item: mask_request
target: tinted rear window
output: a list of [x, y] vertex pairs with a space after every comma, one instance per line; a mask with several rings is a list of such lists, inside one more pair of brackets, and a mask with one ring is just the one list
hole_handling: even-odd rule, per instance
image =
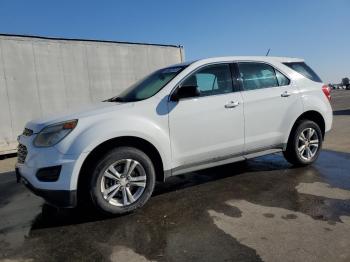
[[313, 81], [318, 82], [322, 82], [322, 81], [318, 75], [306, 64], [303, 62], [292, 62], [288, 63], [283, 63], [287, 66], [301, 74], [307, 78]]
[[242, 80], [243, 80], [243, 85], [245, 90], [254, 90], [263, 88], [274, 87], [278, 86], [278, 81], [275, 74], [274, 68], [269, 65], [262, 63], [243, 62], [238, 64]]

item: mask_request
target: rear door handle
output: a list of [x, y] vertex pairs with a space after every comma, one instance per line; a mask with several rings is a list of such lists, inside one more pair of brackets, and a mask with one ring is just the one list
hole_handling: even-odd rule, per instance
[[234, 108], [238, 106], [239, 104], [239, 102], [237, 101], [230, 101], [229, 103], [225, 104], [225, 108]]
[[291, 93], [287, 91], [284, 91], [281, 95], [281, 97], [287, 97], [291, 96]]

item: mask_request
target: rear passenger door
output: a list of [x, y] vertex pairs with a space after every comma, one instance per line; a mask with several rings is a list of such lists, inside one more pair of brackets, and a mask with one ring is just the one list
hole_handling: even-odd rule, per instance
[[244, 103], [245, 129], [245, 153], [249, 153], [258, 150], [267, 149], [273, 147], [282, 147], [288, 138], [291, 122], [295, 120], [302, 112], [302, 105], [298, 95], [298, 90], [284, 74], [271, 65], [261, 62], [238, 62], [239, 74], [242, 85], [242, 95]]

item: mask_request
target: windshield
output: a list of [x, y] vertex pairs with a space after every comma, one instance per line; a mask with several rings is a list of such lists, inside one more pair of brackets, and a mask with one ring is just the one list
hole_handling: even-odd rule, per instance
[[121, 93], [119, 96], [112, 98], [106, 101], [112, 102], [114, 101], [121, 102], [134, 102], [146, 99], [153, 96], [158, 92], [177, 75], [186, 67], [184, 66], [173, 66], [175, 67], [170, 67], [158, 70], [147, 76], [134, 84]]

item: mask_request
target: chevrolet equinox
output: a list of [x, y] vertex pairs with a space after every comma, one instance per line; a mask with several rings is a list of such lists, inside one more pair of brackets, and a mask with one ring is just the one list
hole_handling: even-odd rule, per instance
[[16, 166], [17, 179], [48, 202], [58, 207], [75, 207], [79, 201], [89, 201], [101, 211], [112, 214], [127, 213], [144, 205], [152, 194], [156, 181], [164, 181], [169, 177], [197, 170], [282, 151], [284, 156], [293, 165], [305, 166], [314, 162], [319, 155], [326, 132], [332, 128], [332, 109], [330, 103], [330, 90], [302, 59], [275, 57], [220, 57], [179, 64], [159, 69], [130, 87], [117, 96], [94, 105], [82, 111], [27, 122], [23, 133], [19, 136], [18, 159]]

